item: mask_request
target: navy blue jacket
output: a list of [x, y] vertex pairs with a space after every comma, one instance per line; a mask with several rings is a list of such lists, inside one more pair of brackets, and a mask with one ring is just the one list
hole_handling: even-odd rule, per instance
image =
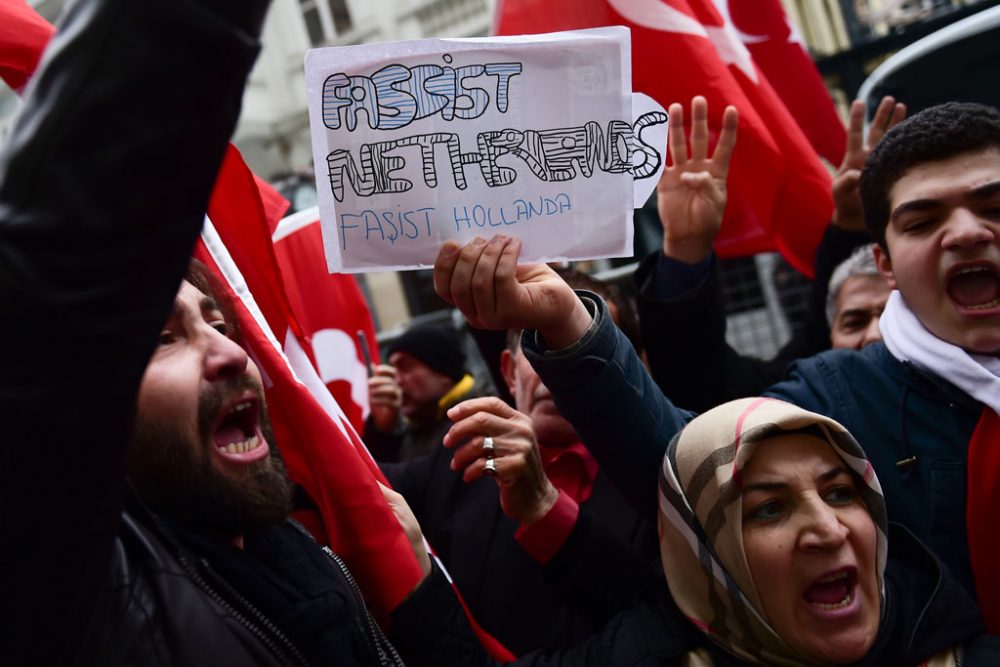
[[[694, 267], [664, 257], [660, 249], [643, 259], [635, 271], [634, 282], [641, 334], [651, 375], [666, 395], [686, 408], [703, 411], [730, 400], [760, 393], [783, 378], [791, 362], [830, 349], [830, 328], [825, 317], [828, 286], [833, 270], [860, 245], [871, 242], [866, 232], [847, 232], [830, 224], [817, 251], [815, 278], [811, 286], [803, 324], [773, 358], [766, 360], [740, 354], [725, 342], [727, 325], [717, 262], [708, 260]], [[658, 298], [661, 262], [667, 267], [672, 291], [670, 298]], [[694, 277], [696, 282], [683, 288]]]
[[[845, 426], [865, 449], [882, 485], [891, 521], [902, 523], [942, 559], [965, 589], [974, 594], [965, 528], [965, 465], [967, 445], [982, 410], [982, 404], [942, 379], [898, 362], [880, 342], [861, 351], [833, 350], [793, 364], [786, 379], [763, 393], [833, 418]], [[641, 365], [626, 338], [613, 325], [602, 302], [594, 294], [582, 293], [595, 313], [595, 324], [579, 342], [567, 350], [549, 351], [532, 331], [526, 331], [521, 343], [525, 353], [551, 391], [558, 408], [576, 428], [584, 443], [641, 515], [655, 517], [657, 473], [668, 442], [695, 414], [676, 407], [658, 388]]]

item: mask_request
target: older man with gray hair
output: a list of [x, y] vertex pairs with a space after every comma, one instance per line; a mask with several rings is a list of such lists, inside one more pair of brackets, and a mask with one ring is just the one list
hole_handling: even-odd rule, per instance
[[859, 350], [882, 339], [879, 327], [879, 319], [891, 291], [886, 281], [878, 271], [871, 248], [867, 245], [858, 248], [836, 268], [830, 280], [826, 304], [827, 320], [831, 328], [831, 348], [854, 349]]

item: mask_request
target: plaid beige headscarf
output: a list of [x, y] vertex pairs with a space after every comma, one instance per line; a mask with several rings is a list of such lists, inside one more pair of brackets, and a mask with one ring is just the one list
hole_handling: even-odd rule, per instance
[[745, 556], [742, 537], [742, 502], [740, 473], [754, 453], [757, 445], [771, 436], [803, 430], [826, 440], [859, 480], [859, 492], [877, 528], [877, 571], [879, 588], [884, 598], [883, 579], [887, 550], [886, 537], [886, 513], [880, 485], [867, 458], [854, 438], [838, 422], [781, 401], [765, 398], [747, 398], [726, 403], [697, 417], [672, 439], [664, 459], [659, 480], [659, 523], [661, 558], [671, 594], [683, 613], [715, 643], [743, 660], [758, 664], [798, 666], [809, 664], [775, 633], [765, 617], [758, 594], [758, 586], [777, 585], [781, 582], [754, 582]]

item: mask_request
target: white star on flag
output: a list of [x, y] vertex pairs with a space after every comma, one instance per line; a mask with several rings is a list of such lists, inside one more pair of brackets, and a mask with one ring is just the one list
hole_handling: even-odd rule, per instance
[[734, 65], [753, 81], [758, 83], [758, 76], [751, 55], [728, 19], [728, 9], [723, 13], [724, 23], [723, 27], [706, 26], [672, 6], [665, 0], [607, 0], [609, 5], [621, 15], [637, 25], [660, 31], [694, 35], [704, 37], [710, 41], [725, 64]]

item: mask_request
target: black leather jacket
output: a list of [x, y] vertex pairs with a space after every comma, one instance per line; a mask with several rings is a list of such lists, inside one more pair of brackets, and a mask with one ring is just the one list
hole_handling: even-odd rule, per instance
[[[185, 546], [171, 530], [128, 492], [111, 565], [109, 607], [104, 621], [95, 627], [99, 634], [89, 639], [81, 661], [97, 665], [142, 664], [283, 666], [310, 664], [296, 643], [204, 558]], [[348, 606], [336, 649], [323, 657], [330, 665], [399, 665], [403, 663], [368, 612], [361, 593], [342, 560], [325, 548], [331, 576], [339, 585], [338, 597]], [[302, 548], [319, 549], [304, 530], [291, 522], [279, 528], [302, 543]]]
[[178, 544], [148, 515], [124, 512], [114, 551], [111, 576], [111, 600], [106, 621], [98, 626], [99, 635], [88, 640], [83, 662], [104, 665], [128, 664], [227, 665], [299, 665], [305, 662], [293, 644], [259, 612], [231, 593], [232, 587], [217, 581], [211, 583], [200, 571], [198, 560]]

